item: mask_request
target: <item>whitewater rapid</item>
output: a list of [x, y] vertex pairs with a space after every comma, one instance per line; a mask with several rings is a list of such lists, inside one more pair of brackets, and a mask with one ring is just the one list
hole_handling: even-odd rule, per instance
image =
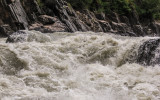
[[136, 59], [138, 54], [138, 48], [147, 40], [156, 38], [158, 37], [125, 37], [111, 34], [87, 32], [65, 33], [42, 34], [42, 33], [34, 31], [26, 31], [32, 35], [27, 38], [27, 42], [19, 43], [6, 43], [4, 38], [0, 39], [0, 99], [3, 100], [160, 100], [160, 65], [150, 66], [146, 66], [136, 63]]

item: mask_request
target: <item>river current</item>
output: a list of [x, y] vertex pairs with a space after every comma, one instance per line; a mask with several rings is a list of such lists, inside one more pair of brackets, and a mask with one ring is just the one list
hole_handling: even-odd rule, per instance
[[6, 38], [0, 39], [0, 96], [1, 100], [160, 100], [160, 65], [150, 66], [146, 66], [136, 63], [138, 52], [138, 48], [146, 41], [150, 39], [159, 38], [157, 37], [125, 37], [111, 34], [101, 33], [86, 32], [66, 33], [61, 32], [59, 33], [47, 34], [43, 34], [39, 32], [33, 31], [28, 31], [28, 33], [32, 35], [27, 38], [27, 42], [19, 43], [5, 43]]

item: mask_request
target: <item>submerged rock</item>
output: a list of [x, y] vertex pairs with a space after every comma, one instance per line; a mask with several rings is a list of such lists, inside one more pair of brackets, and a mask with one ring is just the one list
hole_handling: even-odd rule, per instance
[[6, 43], [13, 43], [22, 42], [20, 43], [25, 42], [30, 42], [34, 41], [42, 43], [51, 41], [50, 37], [46, 35], [41, 33], [42, 32], [34, 31], [20, 30], [16, 32], [15, 32], [9, 36], [8, 37], [6, 41]]
[[22, 42], [26, 42], [27, 40], [27, 35], [29, 34], [21, 30], [18, 31], [13, 33], [14, 34], [9, 35], [6, 41], [6, 43], [11, 43]]

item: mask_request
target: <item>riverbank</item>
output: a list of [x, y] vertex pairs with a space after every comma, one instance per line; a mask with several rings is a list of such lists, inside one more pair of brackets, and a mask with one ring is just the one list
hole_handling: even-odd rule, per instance
[[140, 23], [138, 16], [135, 11], [131, 11], [133, 12], [128, 16], [123, 16], [116, 14], [118, 13], [113, 12], [109, 15], [102, 13], [97, 14], [88, 10], [75, 11], [70, 4], [65, 1], [61, 0], [53, 0], [52, 2], [49, 0], [43, 1], [43, 6], [38, 3], [37, 0], [11, 0], [13, 1], [7, 0], [1, 0], [0, 5], [0, 14], [4, 16], [0, 16], [0, 35], [5, 37], [9, 35], [18, 30], [28, 29], [31, 30], [35, 30], [40, 31], [44, 33], [63, 32], [89, 31], [98, 32], [109, 32], [125, 36], [159, 36], [160, 29], [160, 25], [159, 23], [154, 21], [150, 22], [146, 20], [146, 22], [144, 23]]

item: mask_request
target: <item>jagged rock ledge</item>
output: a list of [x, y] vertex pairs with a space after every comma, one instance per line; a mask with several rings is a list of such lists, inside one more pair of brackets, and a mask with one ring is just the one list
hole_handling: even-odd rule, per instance
[[87, 10], [77, 11], [75, 10], [70, 6], [68, 4], [65, 0], [43, 0], [43, 2], [44, 6], [42, 7], [38, 5], [37, 0], [0, 0], [0, 14], [4, 16], [0, 16], [0, 36], [8, 36], [14, 32], [18, 30], [27, 29], [40, 31], [44, 33], [50, 33], [60, 31], [58, 32], [69, 31], [67, 32], [84, 31], [105, 32], [111, 32], [115, 34], [118, 34], [126, 36], [142, 36], [146, 35], [155, 36], [159, 36], [160, 26], [160, 24], [156, 22], [147, 22], [147, 24], [140, 23], [136, 13], [133, 10], [132, 14], [127, 17], [125, 16], [120, 16], [114, 12], [110, 15], [105, 14], [101, 13], [102, 14], [96, 14], [92, 12]]

